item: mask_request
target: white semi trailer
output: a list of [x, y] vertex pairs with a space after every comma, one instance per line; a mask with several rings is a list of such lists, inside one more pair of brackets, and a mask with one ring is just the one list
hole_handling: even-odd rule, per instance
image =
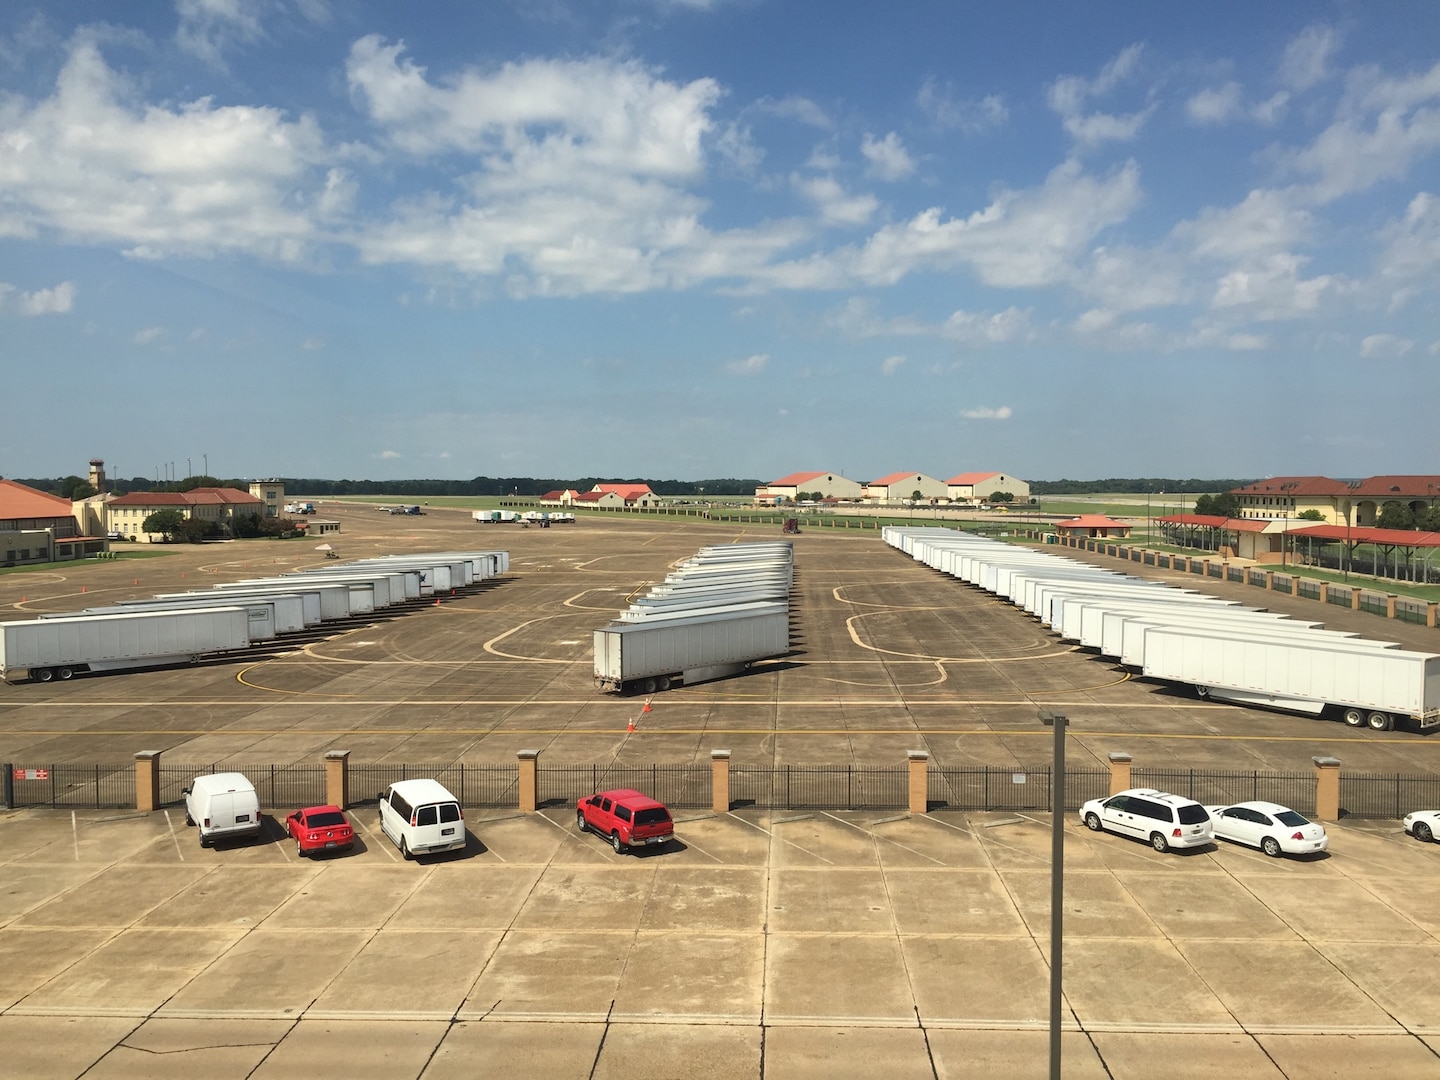
[[1248, 639], [1187, 629], [1153, 628], [1146, 631], [1144, 676], [1193, 686], [1201, 696], [1317, 716], [1331, 710], [1348, 725], [1389, 731], [1397, 722], [1412, 721], [1423, 731], [1440, 726], [1440, 655], [1393, 649], [1368, 649], [1337, 643]]
[[756, 661], [785, 654], [789, 648], [789, 618], [786, 610], [757, 613], [734, 612], [652, 622], [647, 620], [608, 626], [594, 631], [594, 675], [600, 689], [613, 692], [636, 691], [654, 693], [680, 683], [691, 684], [739, 673]]
[[78, 673], [124, 670], [196, 661], [205, 656], [249, 648], [249, 612], [242, 606], [181, 611], [145, 612], [0, 623], [0, 678], [9, 683], [27, 677], [34, 681], [66, 680]]

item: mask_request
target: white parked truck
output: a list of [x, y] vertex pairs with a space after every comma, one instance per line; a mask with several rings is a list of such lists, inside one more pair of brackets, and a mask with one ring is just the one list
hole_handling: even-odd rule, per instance
[[248, 610], [242, 606], [179, 611], [145, 612], [0, 623], [0, 677], [9, 683], [26, 677], [41, 682], [70, 679], [75, 673], [133, 669], [196, 661], [207, 655], [243, 650], [250, 645]]
[[1318, 716], [1330, 711], [1350, 726], [1383, 731], [1410, 720], [1422, 731], [1440, 726], [1440, 655], [1387, 648], [1368, 648], [1351, 643], [1251, 638], [1179, 627], [1146, 629], [1143, 674], [1149, 678], [1192, 685], [1200, 696]]
[[789, 618], [786, 610], [757, 613], [730, 612], [651, 622], [647, 620], [608, 626], [594, 631], [594, 668], [596, 683], [602, 690], [653, 693], [680, 683], [690, 684], [740, 673], [755, 661], [785, 654], [789, 648]]

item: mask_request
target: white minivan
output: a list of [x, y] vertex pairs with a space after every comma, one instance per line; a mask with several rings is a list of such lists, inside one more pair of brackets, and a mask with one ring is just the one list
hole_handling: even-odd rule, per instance
[[415, 855], [463, 849], [466, 843], [466, 832], [463, 816], [458, 800], [438, 781], [431, 779], [416, 779], [397, 782], [378, 795], [381, 828], [407, 859]]
[[257, 793], [253, 784], [242, 774], [235, 771], [197, 776], [183, 792], [185, 798], [186, 826], [198, 826], [200, 846], [207, 847], [217, 840], [235, 838], [253, 838], [260, 835], [263, 825]]

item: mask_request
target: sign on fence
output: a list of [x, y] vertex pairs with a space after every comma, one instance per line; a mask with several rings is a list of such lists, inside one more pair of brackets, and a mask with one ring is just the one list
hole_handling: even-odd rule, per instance
[[13, 778], [16, 780], [49, 780], [49, 769], [43, 768], [27, 769], [18, 767], [13, 769]]

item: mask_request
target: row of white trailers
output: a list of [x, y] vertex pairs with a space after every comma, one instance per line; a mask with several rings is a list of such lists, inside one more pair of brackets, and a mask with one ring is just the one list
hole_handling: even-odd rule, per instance
[[1199, 696], [1344, 721], [1348, 726], [1387, 730], [1406, 721], [1425, 731], [1440, 725], [1440, 656], [1402, 649], [1399, 644], [1326, 629], [1323, 625], [1033, 550], [947, 529], [885, 529], [885, 541], [925, 564], [1007, 600], [1030, 613], [1066, 641], [1075, 642], [1148, 678], [1194, 687]]
[[467, 551], [388, 556], [269, 577], [217, 584], [210, 589], [168, 594], [73, 612], [45, 614], [36, 619], [0, 623], [0, 678], [7, 682], [67, 680], [80, 673], [120, 671], [197, 661], [203, 658], [242, 650], [331, 623], [338, 623], [430, 597], [444, 596], [509, 571], [509, 553], [504, 551]]
[[663, 581], [654, 583], [608, 626], [594, 631], [594, 673], [597, 686], [605, 691], [655, 693], [683, 683], [691, 684], [738, 674], [756, 661], [783, 655], [789, 650], [789, 596], [793, 583], [793, 546], [788, 540], [712, 545], [675, 565]]

